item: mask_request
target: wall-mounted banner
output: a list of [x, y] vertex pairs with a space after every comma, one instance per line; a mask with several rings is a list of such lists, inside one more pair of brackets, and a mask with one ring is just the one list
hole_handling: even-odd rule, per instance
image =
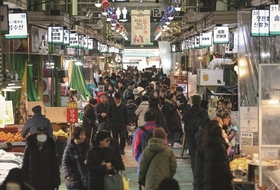
[[70, 43], [70, 30], [66, 29], [64, 29], [64, 33], [63, 42], [64, 45], [69, 45]]
[[229, 28], [226, 26], [222, 26], [220, 27], [214, 27], [213, 30], [213, 43], [216, 44], [228, 44], [229, 42]]
[[255, 37], [269, 36], [269, 20], [270, 22], [269, 15], [269, 10], [252, 10], [251, 15], [251, 35]]
[[280, 14], [279, 5], [277, 4], [275, 5], [270, 5], [270, 9], [269, 22], [269, 34], [272, 35], [280, 35]]
[[[25, 13], [9, 13], [9, 34], [7, 34], [4, 36], [8, 39], [16, 39], [27, 38], [28, 32], [27, 18], [27, 14]], [[2, 22], [1, 25], [2, 27]]]
[[62, 26], [52, 26], [48, 27], [48, 43], [55, 44], [63, 44], [64, 38], [64, 30]]
[[70, 36], [70, 42], [69, 47], [74, 48], [78, 48], [79, 46], [79, 34], [77, 33], [71, 33]]
[[212, 45], [212, 32], [208, 32], [206, 33], [201, 33], [200, 36], [200, 47], [211, 47]]
[[150, 44], [150, 10], [142, 10], [144, 11], [138, 10], [132, 10], [131, 13], [131, 44], [134, 45], [143, 45]]

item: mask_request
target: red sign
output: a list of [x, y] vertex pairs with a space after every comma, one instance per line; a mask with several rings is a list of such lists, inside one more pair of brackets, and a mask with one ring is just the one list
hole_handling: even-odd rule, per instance
[[67, 123], [78, 123], [78, 109], [72, 108], [67, 108]]

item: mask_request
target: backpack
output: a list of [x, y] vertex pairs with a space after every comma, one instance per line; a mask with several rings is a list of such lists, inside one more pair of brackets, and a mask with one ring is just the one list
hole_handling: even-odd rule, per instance
[[[142, 151], [143, 153], [143, 151], [148, 145], [149, 140], [152, 138], [153, 138], [153, 129], [151, 132], [147, 130], [145, 130], [147, 129], [143, 126], [138, 127], [143, 131], [144, 131], [146, 135], [145, 134], [144, 142], [141, 142]], [[156, 128], [158, 128], [158, 125], [156, 125]]]
[[194, 114], [190, 112], [191, 113], [187, 119], [187, 123], [185, 123], [185, 128], [184, 126], [186, 136], [190, 138], [195, 139], [195, 136], [197, 132], [201, 129], [203, 129], [202, 125], [201, 127], [202, 119], [199, 115], [201, 112], [201, 111], [199, 112]]

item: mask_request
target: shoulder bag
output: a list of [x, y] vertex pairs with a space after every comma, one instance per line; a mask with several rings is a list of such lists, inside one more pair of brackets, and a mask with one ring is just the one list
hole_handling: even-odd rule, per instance
[[82, 171], [80, 163], [78, 158], [80, 157], [76, 154], [74, 157], [75, 158], [79, 173], [81, 177], [81, 181], [84, 188], [87, 188], [88, 186], [88, 177], [87, 173], [86, 173]]
[[123, 185], [123, 180], [121, 175], [116, 172], [115, 173], [117, 174], [113, 175], [105, 175], [104, 180], [104, 185], [103, 183], [104, 189], [105, 190], [123, 190], [124, 186]]
[[151, 163], [155, 156], [156, 156], [157, 152], [152, 156], [152, 157], [149, 162], [147, 166], [147, 169], [145, 174], [144, 181], [142, 182], [139, 181], [139, 190], [143, 188], [140, 186], [145, 186], [145, 181], [148, 170]]

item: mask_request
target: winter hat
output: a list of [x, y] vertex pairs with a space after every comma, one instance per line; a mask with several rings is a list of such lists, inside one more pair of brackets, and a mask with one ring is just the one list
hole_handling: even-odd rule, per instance
[[164, 130], [160, 128], [156, 128], [153, 132], [153, 137], [156, 138], [164, 139], [165, 140], [167, 135], [166, 134]]
[[102, 141], [107, 138], [111, 138], [110, 133], [105, 131], [99, 131], [96, 135], [96, 140], [95, 141], [98, 146], [99, 144], [99, 142]]
[[195, 105], [200, 105], [201, 103], [201, 97], [198, 95], [193, 95], [192, 98], [192, 104]]
[[102, 91], [97, 93], [97, 97], [99, 98], [103, 95], [107, 96], [106, 95], [106, 93]]
[[148, 84], [150, 85], [154, 85], [155, 87], [155, 83], [156, 82], [152, 81]]
[[12, 182], [20, 184], [21, 186], [24, 185], [25, 181], [24, 183], [24, 175], [22, 170], [18, 168], [14, 168], [10, 170], [4, 182], [3, 183], [7, 184], [8, 182]]
[[138, 95], [139, 93], [139, 91], [136, 87], [134, 90], [133, 88], [133, 93], [134, 95]]
[[39, 105], [35, 106], [32, 108], [32, 111], [34, 114], [41, 113], [41, 106]]

